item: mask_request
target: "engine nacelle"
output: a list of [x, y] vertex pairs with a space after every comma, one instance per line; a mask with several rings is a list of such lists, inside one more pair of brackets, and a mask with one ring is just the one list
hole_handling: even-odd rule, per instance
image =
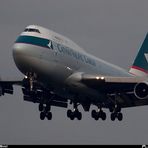
[[140, 82], [142, 83], [138, 83], [135, 87], [134, 90], [135, 96], [139, 99], [148, 99], [148, 82]]

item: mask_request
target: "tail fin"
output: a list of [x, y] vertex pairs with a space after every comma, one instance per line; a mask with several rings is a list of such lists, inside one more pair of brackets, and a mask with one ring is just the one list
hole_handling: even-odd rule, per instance
[[130, 70], [129, 72], [137, 76], [147, 77], [148, 75], [148, 34], [147, 34], [145, 39], [136, 58], [133, 65]]

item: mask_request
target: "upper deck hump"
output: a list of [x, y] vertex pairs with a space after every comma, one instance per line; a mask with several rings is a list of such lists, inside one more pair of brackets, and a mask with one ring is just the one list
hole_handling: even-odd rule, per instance
[[[83, 49], [71, 40], [68, 38], [53, 31], [45, 28], [38, 25], [30, 25], [25, 28], [39, 29], [37, 30], [39, 30], [39, 33], [35, 32], [36, 33], [31, 33], [30, 31], [30, 35], [34, 35], [38, 37], [41, 37], [47, 39], [51, 39], [51, 40], [56, 42], [57, 43], [61, 44], [65, 46], [76, 50], [79, 51], [85, 52], [85, 50]], [[26, 35], [25, 31], [24, 33], [23, 31], [22, 35]]]

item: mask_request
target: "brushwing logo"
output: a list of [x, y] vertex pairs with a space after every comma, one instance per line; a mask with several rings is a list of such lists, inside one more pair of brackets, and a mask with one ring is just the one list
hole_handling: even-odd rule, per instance
[[52, 48], [52, 42], [50, 40], [47, 46], [50, 48]]
[[145, 53], [145, 57], [148, 63], [148, 53]]

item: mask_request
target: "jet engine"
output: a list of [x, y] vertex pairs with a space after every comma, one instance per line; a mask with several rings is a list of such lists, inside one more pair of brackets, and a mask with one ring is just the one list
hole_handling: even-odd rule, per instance
[[135, 87], [134, 90], [135, 96], [139, 99], [148, 99], [148, 82], [140, 82], [142, 83], [138, 83]]

